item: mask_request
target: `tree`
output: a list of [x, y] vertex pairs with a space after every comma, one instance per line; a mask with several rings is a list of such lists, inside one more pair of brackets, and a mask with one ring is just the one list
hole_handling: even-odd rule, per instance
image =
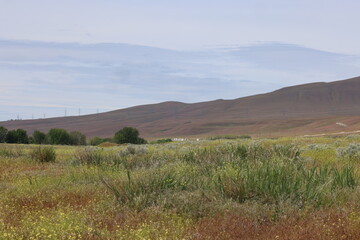
[[17, 139], [18, 139], [17, 135], [17, 131], [15, 130], [11, 130], [7, 132], [6, 137], [5, 139], [6, 143], [17, 143]]
[[49, 144], [60, 145], [69, 145], [70, 143], [70, 136], [68, 132], [65, 129], [55, 128], [54, 129], [50, 129], [46, 136], [46, 140]]
[[78, 131], [73, 131], [69, 133], [70, 137], [70, 144], [73, 145], [86, 145], [86, 136], [80, 132]]
[[27, 133], [24, 129], [18, 129], [16, 130], [17, 136], [17, 143], [23, 144], [27, 144], [29, 143], [29, 139]]
[[114, 141], [119, 144], [127, 143], [140, 144], [146, 143], [145, 139], [139, 138], [139, 131], [135, 128], [129, 127], [125, 127], [114, 134]]
[[8, 131], [5, 127], [1, 126], [0, 127], [0, 143], [4, 143], [6, 139], [6, 134], [7, 136]]
[[45, 144], [46, 142], [46, 134], [40, 131], [36, 130], [33, 133], [32, 138], [33, 136], [33, 143], [36, 144]]
[[29, 143], [29, 139], [27, 133], [24, 129], [19, 129], [15, 130], [12, 130], [8, 131], [6, 137], [5, 141], [8, 143], [14, 143], [27, 144]]

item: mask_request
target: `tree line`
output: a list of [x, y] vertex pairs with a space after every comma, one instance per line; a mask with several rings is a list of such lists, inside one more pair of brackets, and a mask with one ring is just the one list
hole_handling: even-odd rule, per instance
[[50, 129], [47, 133], [42, 132], [38, 130], [34, 131], [30, 137], [27, 132], [27, 131], [23, 129], [9, 130], [2, 126], [0, 126], [0, 143], [4, 143], [31, 144], [39, 144], [62, 145], [98, 145], [105, 142], [113, 142], [119, 144], [127, 143], [138, 144], [143, 144], [147, 143], [145, 139], [139, 137], [139, 131], [135, 128], [129, 127], [125, 127], [118, 131], [114, 134], [113, 138], [105, 138], [95, 137], [91, 139], [87, 142], [85, 135], [78, 131], [73, 131], [69, 132], [65, 129], [57, 128]]

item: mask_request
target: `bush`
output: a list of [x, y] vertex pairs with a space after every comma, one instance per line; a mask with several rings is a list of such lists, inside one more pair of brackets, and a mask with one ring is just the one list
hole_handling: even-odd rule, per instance
[[60, 145], [69, 145], [70, 143], [70, 136], [68, 132], [64, 129], [54, 128], [49, 131], [46, 136], [46, 139], [49, 144]]
[[80, 164], [91, 165], [99, 165], [104, 162], [105, 158], [101, 153], [101, 151], [97, 148], [86, 147], [86, 148], [82, 150], [78, 150], [75, 154], [75, 159], [79, 161]]
[[33, 133], [32, 137], [33, 139], [33, 143], [36, 144], [45, 144], [46, 142], [46, 134], [40, 131], [36, 130]]
[[135, 128], [129, 127], [125, 127], [114, 134], [114, 141], [119, 144], [129, 143], [136, 144], [144, 144], [146, 143], [145, 139], [139, 137], [139, 131]]
[[54, 162], [56, 159], [56, 154], [54, 148], [50, 147], [38, 147], [34, 149], [33, 150], [30, 155], [32, 160], [43, 163], [46, 162]]
[[148, 153], [148, 149], [145, 147], [137, 147], [133, 146], [129, 145], [131, 146], [127, 146], [127, 148], [119, 152], [119, 156], [122, 157], [130, 155], [143, 155]]
[[80, 132], [78, 131], [72, 131], [72, 133], [71, 131], [69, 135], [70, 137], [70, 144], [73, 145], [86, 145], [86, 136]]

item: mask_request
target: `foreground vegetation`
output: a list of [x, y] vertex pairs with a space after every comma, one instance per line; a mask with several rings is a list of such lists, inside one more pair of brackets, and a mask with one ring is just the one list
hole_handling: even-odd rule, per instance
[[0, 144], [0, 239], [360, 239], [360, 135], [339, 138], [291, 138], [251, 140], [247, 138], [206, 140], [143, 145], [127, 145], [103, 147], [16, 145]]

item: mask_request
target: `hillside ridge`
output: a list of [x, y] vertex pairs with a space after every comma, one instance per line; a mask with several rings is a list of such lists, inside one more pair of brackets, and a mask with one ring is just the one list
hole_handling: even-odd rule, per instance
[[174, 101], [168, 101], [160, 103], [136, 106], [103, 113], [79, 116], [63, 117], [33, 120], [24, 120], [0, 122], [0, 126], [4, 126], [10, 129], [22, 128], [30, 132], [37, 130], [46, 131], [55, 127], [81, 131], [89, 137], [95, 136], [108, 137], [124, 126], [130, 126], [138, 128], [144, 137], [200, 136], [205, 135], [230, 134], [279, 135], [317, 133], [342, 130], [335, 123], [339, 121], [346, 122], [347, 131], [360, 129], [358, 118], [360, 119], [360, 77], [350, 79], [331, 82], [318, 82], [286, 87], [267, 93], [229, 100], [218, 99], [211, 101], [192, 103], [186, 103]]

